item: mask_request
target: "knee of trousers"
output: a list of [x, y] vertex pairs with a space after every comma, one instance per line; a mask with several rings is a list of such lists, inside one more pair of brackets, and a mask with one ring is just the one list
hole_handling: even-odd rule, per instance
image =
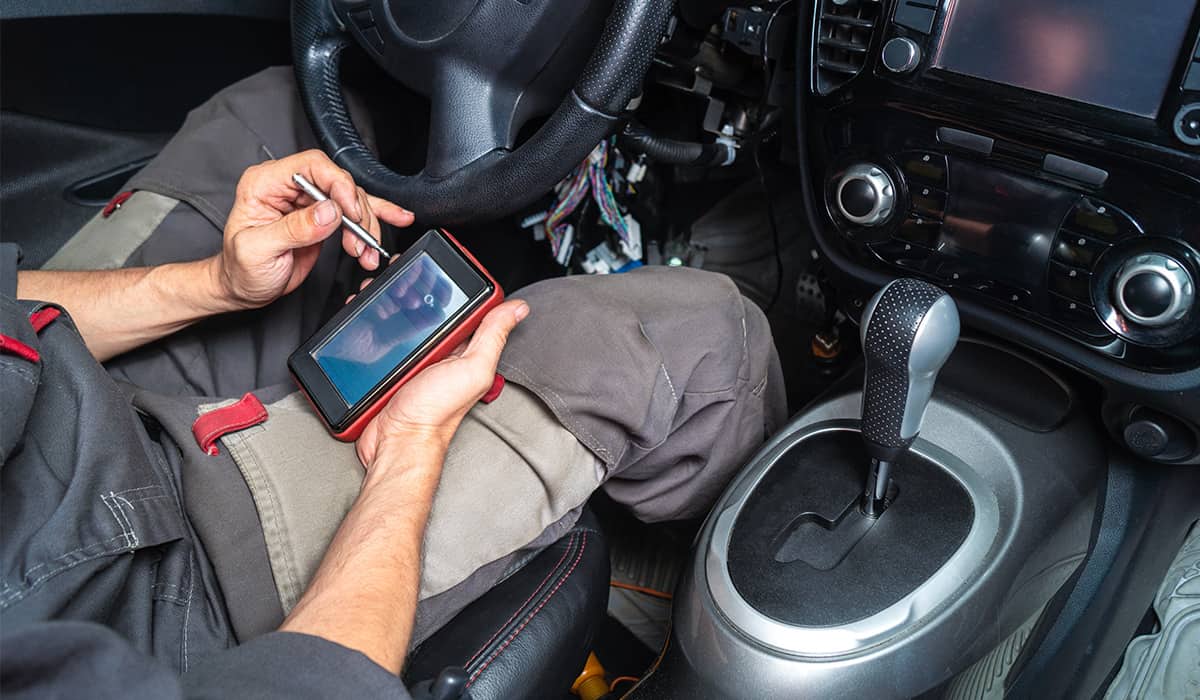
[[525, 386], [543, 399], [563, 424], [604, 462], [610, 478], [655, 479], [664, 485], [707, 470], [712, 459], [723, 473], [752, 446], [761, 443], [768, 412], [774, 418], [778, 365], [766, 318], [724, 275], [683, 268], [644, 268], [621, 275], [556, 279], [536, 284], [514, 295], [528, 300], [533, 313], [511, 336], [500, 367], [509, 379]]

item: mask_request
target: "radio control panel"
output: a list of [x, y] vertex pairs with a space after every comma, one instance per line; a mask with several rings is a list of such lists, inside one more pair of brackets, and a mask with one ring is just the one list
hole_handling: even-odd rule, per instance
[[[905, 274], [918, 275], [1028, 318], [1130, 365], [1159, 368], [1200, 363], [1200, 306], [1196, 300], [1200, 278], [1200, 225], [1182, 226], [1164, 215], [1166, 203], [1200, 213], [1200, 203], [1173, 198], [1160, 199], [1161, 208], [1129, 191], [1128, 204], [1121, 194], [1131, 175], [1067, 157], [1033, 151], [993, 137], [950, 126], [928, 123], [910, 131], [899, 149], [880, 148], [880, 144], [848, 144], [826, 175], [826, 209], [837, 230], [862, 253]], [[933, 136], [924, 140], [910, 137], [918, 133]]]

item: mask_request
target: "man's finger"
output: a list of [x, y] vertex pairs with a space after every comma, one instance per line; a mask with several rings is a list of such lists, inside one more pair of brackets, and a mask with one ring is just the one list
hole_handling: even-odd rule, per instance
[[464, 360], [483, 363], [489, 374], [494, 372], [510, 333], [529, 313], [529, 306], [523, 300], [509, 300], [496, 307], [485, 316], [472, 338], [463, 356]]
[[303, 193], [292, 179], [293, 174], [299, 173], [311, 182], [321, 191], [329, 195], [353, 219], [362, 215], [361, 209], [356, 202], [355, 185], [349, 173], [335, 164], [323, 151], [312, 149], [277, 160], [269, 160], [247, 169], [238, 183], [237, 193], [239, 201], [263, 201], [276, 210], [286, 203], [302, 202]]
[[343, 229], [342, 243], [343, 250], [352, 257], [359, 257], [363, 253], [367, 246], [362, 240], [347, 229]]
[[376, 216], [383, 221], [397, 227], [407, 227], [413, 223], [415, 216], [412, 212], [389, 201], [375, 196], [367, 195], [367, 203]]

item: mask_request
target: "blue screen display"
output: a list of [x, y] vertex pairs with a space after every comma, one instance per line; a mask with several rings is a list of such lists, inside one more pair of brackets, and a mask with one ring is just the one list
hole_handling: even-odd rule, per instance
[[468, 300], [465, 294], [427, 253], [423, 253], [408, 264], [385, 288], [378, 290], [336, 334], [311, 354], [348, 405], [356, 404], [431, 336], [444, 321], [464, 307]]

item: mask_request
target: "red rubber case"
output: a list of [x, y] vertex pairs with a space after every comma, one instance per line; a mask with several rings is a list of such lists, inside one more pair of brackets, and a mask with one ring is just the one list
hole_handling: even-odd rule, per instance
[[339, 432], [327, 422], [322, 411], [316, 404], [303, 382], [292, 372], [293, 378], [335, 438], [346, 443], [357, 439], [371, 419], [375, 417], [391, 398], [407, 381], [425, 368], [441, 360], [471, 336], [487, 313], [503, 301], [504, 293], [499, 284], [479, 262], [454, 236], [444, 229], [438, 229], [459, 253], [466, 258], [493, 288], [492, 293], [473, 311], [420, 359], [408, 372], [404, 374], [345, 429]]

